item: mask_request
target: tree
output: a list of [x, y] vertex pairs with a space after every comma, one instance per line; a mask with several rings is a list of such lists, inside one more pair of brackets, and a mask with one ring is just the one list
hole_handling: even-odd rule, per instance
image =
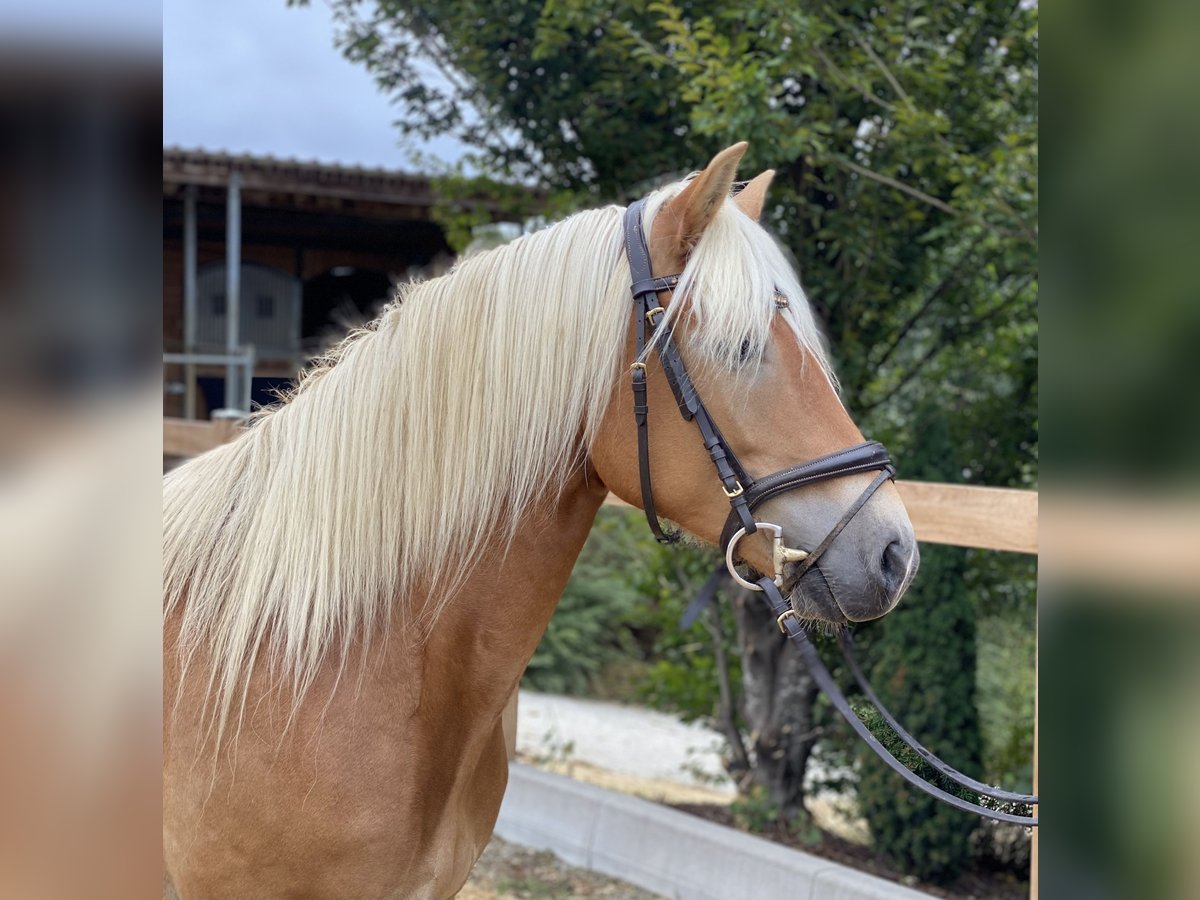
[[[349, 58], [365, 65], [398, 104], [402, 132], [418, 136], [451, 135], [476, 151], [470, 165], [488, 177], [536, 186], [580, 206], [634, 197], [655, 181], [682, 174], [734, 140], [750, 139], [745, 171], [778, 170], [764, 219], [793, 252], [817, 315], [823, 319], [849, 407], [866, 431], [890, 444], [904, 467], [922, 443], [913, 412], [932, 401], [953, 419], [955, 467], [942, 477], [993, 484], [1032, 485], [1036, 472], [1037, 5], [1009, 0], [913, 0], [897, 4], [760, 0], [734, 6], [712, 0], [504, 0], [435, 0], [418, 5], [389, 0], [334, 0], [339, 43]], [[804, 763], [813, 745], [813, 728], [791, 728], [772, 751], [789, 761], [779, 796], [799, 804]], [[778, 698], [782, 684], [761, 682], [752, 663], [742, 673], [748, 692]], [[985, 603], [1020, 610], [1031, 595], [1025, 588], [1015, 596], [981, 591]], [[741, 645], [753, 646], [762, 624], [740, 615]], [[959, 574], [970, 582], [980, 567], [969, 553]], [[808, 704], [802, 720], [811, 721], [811, 692], [788, 701]], [[1028, 565], [1011, 565], [1027, 584]]]

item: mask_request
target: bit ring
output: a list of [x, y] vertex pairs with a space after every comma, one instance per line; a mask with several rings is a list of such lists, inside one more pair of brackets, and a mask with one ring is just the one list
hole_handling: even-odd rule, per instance
[[[744, 526], [734, 534], [727, 545], [725, 559], [727, 568], [729, 573], [736, 583], [749, 590], [760, 592], [764, 589], [754, 583], [747, 580], [740, 575], [735, 568], [734, 555], [739, 540], [747, 534], [747, 530]], [[782, 527], [772, 523], [764, 522], [755, 522], [756, 528], [760, 530], [764, 529], [774, 533], [774, 541], [782, 543]], [[777, 586], [781, 586], [783, 577], [781, 571], [775, 571], [774, 580]]]

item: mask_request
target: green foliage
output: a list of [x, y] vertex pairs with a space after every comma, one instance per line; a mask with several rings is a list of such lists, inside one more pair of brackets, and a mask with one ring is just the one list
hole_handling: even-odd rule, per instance
[[[705, 625], [705, 617], [721, 617], [723, 641], [729, 661], [728, 679], [736, 687], [741, 677], [735, 643], [736, 631], [729, 604], [720, 599], [704, 612], [700, 621], [686, 632], [678, 625], [688, 605], [712, 572], [718, 555], [709, 548], [693, 545], [665, 547], [649, 539], [648, 552], [638, 563], [643, 571], [635, 574], [645, 601], [637, 626], [646, 637], [646, 656], [650, 667], [639, 691], [639, 699], [657, 708], [676, 712], [686, 720], [711, 718], [716, 714], [719, 696], [717, 662], [713, 651], [714, 634]], [[644, 522], [635, 514], [628, 519], [641, 533], [647, 533]]]
[[531, 660], [525, 674], [525, 683], [531, 688], [550, 693], [587, 694], [592, 682], [605, 664], [621, 656], [621, 632], [611, 627], [628, 612], [622, 600], [622, 585], [617, 578], [604, 578], [594, 581], [582, 577], [575, 579], [574, 587], [563, 595], [558, 609]]
[[770, 800], [765, 789], [754, 785], [730, 804], [730, 810], [738, 824], [750, 832], [763, 833], [775, 827], [780, 818], [780, 808]]
[[445, 229], [448, 244], [457, 253], [463, 252], [471, 242], [477, 228], [499, 220], [523, 223], [538, 217], [554, 218], [569, 210], [573, 198], [568, 192], [531, 190], [529, 186], [502, 181], [491, 177], [464, 174], [461, 170], [451, 170], [435, 176], [431, 179], [436, 202], [432, 212], [434, 220]]
[[821, 831], [803, 809], [794, 815], [786, 822], [779, 806], [771, 801], [766, 790], [760, 786], [754, 784], [730, 804], [730, 811], [740, 827], [751, 832], [763, 834], [774, 833], [783, 825], [791, 836], [800, 839], [803, 844], [816, 845], [823, 841]]
[[525, 673], [524, 684], [534, 689], [554, 693], [585, 694], [606, 665], [629, 653], [631, 636], [626, 626], [639, 615], [640, 599], [636, 585], [631, 583], [619, 564], [636, 548], [637, 538], [620, 515], [612, 515], [613, 510], [604, 510], [600, 514], [560, 601], [559, 606]]
[[980, 620], [976, 685], [984, 748], [983, 770], [990, 783], [1003, 785], [1012, 790], [1031, 791], [1034, 726], [1035, 722], [1036, 634], [1022, 621], [1013, 618], [992, 617]]

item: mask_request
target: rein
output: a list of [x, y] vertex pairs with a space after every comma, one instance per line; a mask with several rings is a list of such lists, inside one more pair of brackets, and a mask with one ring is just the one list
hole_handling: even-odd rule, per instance
[[[702, 402], [675, 343], [659, 295], [673, 293], [682, 275], [654, 276], [642, 220], [646, 199], [631, 204], [624, 215], [625, 248], [631, 272], [636, 344], [635, 358], [630, 369], [637, 436], [641, 496], [647, 523], [658, 541], [667, 545], [679, 541], [679, 531], [665, 531], [658, 518], [653, 497], [649, 449], [647, 373], [646, 362], [650, 336], [683, 419], [695, 422], [731, 508], [720, 539], [726, 565], [707, 584], [684, 618], [694, 620], [703, 604], [714, 596], [719, 578], [726, 572], [745, 589], [762, 594], [783, 635], [797, 647], [812, 676], [850, 726], [881, 760], [915, 787], [956, 808], [995, 820], [1036, 827], [1037, 817], [998, 810], [957, 796], [926, 780], [895, 758], [855, 713], [807, 635], [803, 621], [781, 593], [787, 563], [800, 563], [793, 573], [798, 578], [814, 566], [871, 497], [896, 471], [887, 449], [879, 442], [867, 441], [756, 479], [743, 467]], [[755, 520], [754, 509], [780, 494], [824, 481], [870, 471], [879, 473], [815, 548], [807, 551], [785, 547], [781, 526]], [[960, 787], [1004, 803], [1037, 805], [1038, 797], [995, 789], [958, 772], [916, 741], [884, 707], [864, 677], [853, 653], [849, 634], [840, 637], [841, 650], [860, 689], [902, 741], [938, 773]], [[773, 573], [745, 578], [738, 572], [736, 550], [739, 540], [762, 529], [773, 536]]]

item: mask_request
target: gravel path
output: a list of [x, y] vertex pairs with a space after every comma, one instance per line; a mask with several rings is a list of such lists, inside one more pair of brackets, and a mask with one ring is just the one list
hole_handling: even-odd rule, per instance
[[457, 896], [458, 900], [499, 900], [503, 898], [517, 900], [631, 900], [655, 900], [658, 896], [623, 882], [589, 871], [570, 867], [549, 852], [531, 850], [493, 838], [472, 872], [471, 878]]
[[[588, 699], [545, 694], [522, 690], [518, 699], [517, 755], [525, 762], [599, 786], [667, 804], [727, 803], [737, 795], [721, 764], [719, 752], [725, 742], [717, 732], [699, 723], [686, 724], [671, 715], [638, 707]], [[867, 843], [867, 828], [855, 810], [852, 798], [829, 791], [811, 791], [806, 804], [820, 826], [852, 842]], [[808, 781], [827, 778], [832, 774], [810, 759]], [[843, 771], [836, 774], [846, 778], [853, 773]]]
[[735, 790], [726, 777], [718, 752], [724, 742], [718, 733], [699, 723], [685, 724], [672, 716], [651, 710], [588, 699], [543, 694], [521, 690], [518, 705], [517, 749], [524, 757], [549, 762], [579, 761], [614, 773], [708, 789], [732, 796]]

